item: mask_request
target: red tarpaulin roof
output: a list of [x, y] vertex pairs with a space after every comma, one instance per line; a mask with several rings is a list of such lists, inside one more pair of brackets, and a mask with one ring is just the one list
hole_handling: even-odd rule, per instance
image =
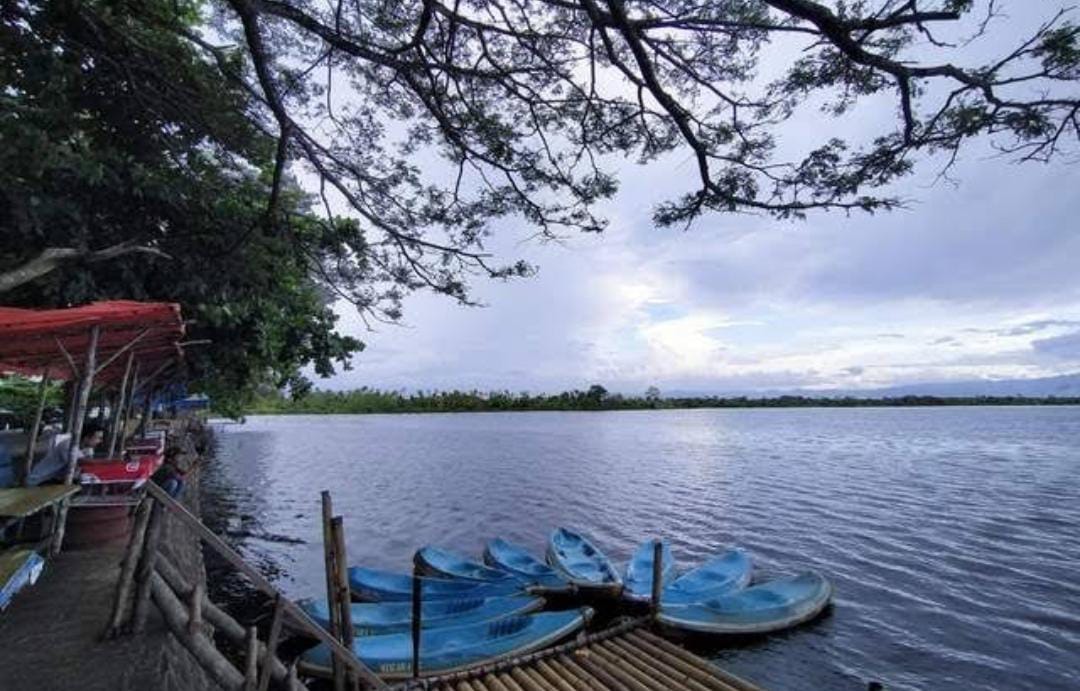
[[[131, 301], [107, 301], [74, 308], [41, 310], [0, 307], [0, 371], [12, 371], [32, 375], [47, 373], [51, 378], [70, 379], [73, 375], [64, 351], [68, 352], [81, 372], [85, 363], [91, 327], [100, 326], [96, 364], [99, 368], [112, 356], [137, 338], [137, 342], [128, 352], [134, 352], [142, 375], [148, 376], [152, 369], [183, 354], [178, 343], [185, 332], [179, 306], [173, 303], [150, 303]], [[126, 366], [126, 352], [95, 377], [95, 381], [104, 383], [122, 377]]]

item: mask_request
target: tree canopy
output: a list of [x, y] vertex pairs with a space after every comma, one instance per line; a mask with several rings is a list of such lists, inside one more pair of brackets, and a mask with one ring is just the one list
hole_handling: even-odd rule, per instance
[[[264, 223], [274, 144], [249, 118], [249, 95], [229, 82], [184, 39], [101, 4], [59, 2], [36, 7], [6, 4], [0, 11], [0, 213], [0, 267], [20, 265], [48, 248], [67, 248], [75, 259], [2, 295], [7, 305], [58, 306], [111, 298], [179, 301], [190, 323], [189, 341], [209, 341], [209, 347], [188, 347], [188, 375], [198, 387], [214, 394], [224, 410], [234, 409], [262, 382], [298, 382], [299, 367], [310, 363], [326, 374], [362, 345], [334, 331], [336, 318], [327, 305], [329, 286], [312, 270], [333, 248], [336, 235], [355, 231], [355, 224], [337, 219], [326, 222], [308, 212], [308, 201], [293, 184], [283, 187], [280, 223]], [[93, 261], [99, 248], [119, 248], [108, 261]], [[123, 252], [130, 247], [146, 249], [137, 253]]]
[[[696, 166], [684, 192], [654, 208], [658, 225], [685, 224], [708, 212], [751, 212], [786, 218], [829, 209], [877, 211], [898, 205], [893, 185], [925, 157], [939, 157], [946, 169], [969, 142], [979, 138], [1022, 160], [1045, 160], [1074, 150], [1080, 139], [1080, 30], [1066, 11], [1049, 12], [1043, 24], [985, 61], [969, 61], [1007, 3], [973, 0], [414, 0], [15, 0], [0, 7], [0, 268], [24, 267], [23, 283], [4, 295], [20, 304], [61, 304], [101, 297], [176, 299], [183, 303], [197, 335], [214, 341], [196, 364], [196, 373], [220, 391], [250, 391], [260, 380], [288, 381], [308, 362], [325, 374], [361, 346], [337, 333], [329, 300], [348, 299], [368, 318], [397, 320], [403, 294], [427, 288], [470, 303], [469, 278], [525, 276], [531, 267], [487, 255], [488, 238], [502, 218], [523, 217], [546, 236], [605, 228], [597, 204], [617, 192], [620, 157], [647, 164], [670, 152], [688, 151]], [[840, 116], [867, 99], [890, 100], [895, 117], [864, 140], [829, 136], [793, 146], [782, 138], [785, 122], [809, 108]]]

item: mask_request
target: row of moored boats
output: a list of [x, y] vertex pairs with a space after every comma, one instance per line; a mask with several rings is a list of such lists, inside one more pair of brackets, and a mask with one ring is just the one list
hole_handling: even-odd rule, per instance
[[[420, 665], [422, 675], [442, 674], [541, 649], [585, 627], [593, 613], [589, 607], [544, 613], [545, 596], [577, 593], [588, 596], [619, 598], [629, 602], [651, 601], [656, 541], [644, 542], [621, 572], [586, 536], [561, 527], [551, 534], [544, 562], [522, 547], [498, 538], [487, 543], [481, 561], [431, 545], [418, 550], [415, 561], [421, 576], [421, 614]], [[697, 567], [679, 575], [670, 547], [660, 542], [662, 585], [657, 619], [667, 628], [694, 633], [721, 635], [756, 635], [784, 629], [811, 619], [826, 607], [831, 597], [831, 586], [820, 574], [809, 572], [752, 585], [753, 560], [742, 550], [730, 549]], [[349, 568], [349, 580], [353, 596], [362, 601], [351, 605], [357, 656], [380, 675], [389, 678], [412, 676], [412, 576], [363, 567]], [[330, 623], [326, 601], [307, 600], [301, 603], [311, 616], [325, 626]], [[317, 667], [329, 667], [329, 650], [321, 644], [305, 653], [305, 661]]]

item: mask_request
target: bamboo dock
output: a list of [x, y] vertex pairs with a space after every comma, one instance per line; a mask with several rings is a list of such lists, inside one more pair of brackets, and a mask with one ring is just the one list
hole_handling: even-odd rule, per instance
[[492, 665], [443, 676], [409, 681], [394, 687], [398, 691], [761, 691], [759, 687], [728, 672], [650, 632], [648, 617], [634, 620], [566, 644]]

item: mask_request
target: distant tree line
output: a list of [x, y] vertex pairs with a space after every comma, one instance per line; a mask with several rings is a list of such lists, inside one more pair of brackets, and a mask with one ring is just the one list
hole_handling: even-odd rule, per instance
[[317, 390], [291, 397], [276, 391], [259, 395], [247, 412], [251, 414], [280, 413], [330, 414], [335, 413], [394, 413], [577, 410], [622, 410], [645, 409], [839, 407], [937, 406], [990, 405], [1080, 405], [1080, 397], [971, 396], [957, 397], [921, 396], [913, 395], [877, 398], [791, 396], [751, 397], [692, 396], [664, 397], [652, 386], [640, 397], [608, 392], [602, 385], [592, 385], [587, 389], [566, 391], [556, 394], [532, 394], [528, 392], [494, 391], [387, 391], [365, 387], [348, 391], [329, 391]]

